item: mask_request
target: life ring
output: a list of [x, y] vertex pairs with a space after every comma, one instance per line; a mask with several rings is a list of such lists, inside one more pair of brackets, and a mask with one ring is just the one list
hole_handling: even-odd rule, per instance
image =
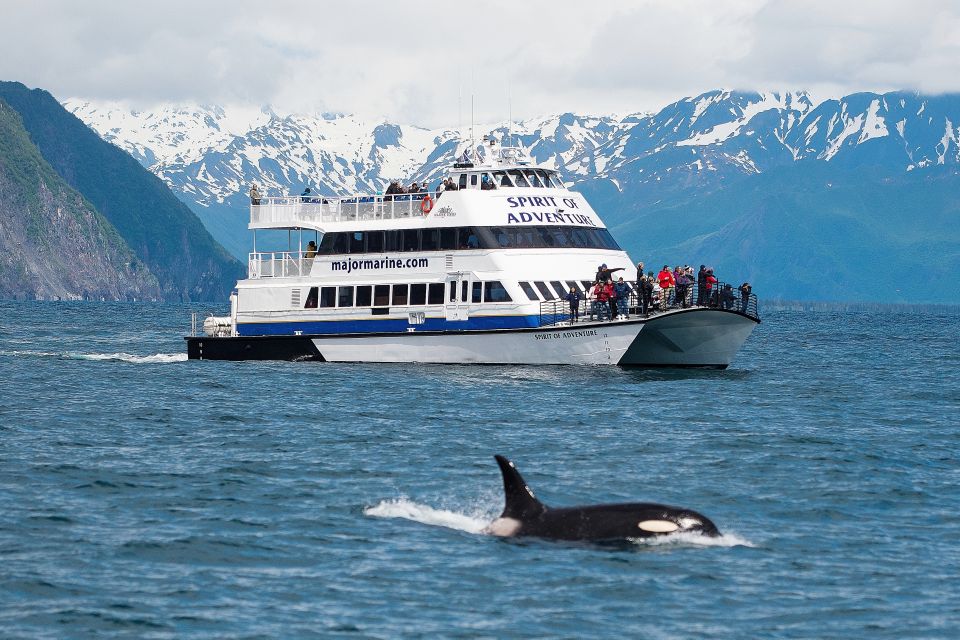
[[433, 207], [433, 199], [428, 195], [422, 199], [420, 207], [421, 211], [425, 216], [429, 214]]

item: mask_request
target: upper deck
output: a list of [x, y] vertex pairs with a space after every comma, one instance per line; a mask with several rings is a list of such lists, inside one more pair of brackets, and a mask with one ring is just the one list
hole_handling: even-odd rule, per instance
[[422, 188], [415, 193], [375, 194], [355, 194], [341, 197], [306, 194], [299, 196], [267, 196], [251, 204], [249, 229], [310, 229], [321, 231], [371, 228], [371, 223], [382, 227], [382, 221], [394, 221], [387, 227], [445, 226], [469, 223], [490, 224], [489, 213], [498, 210], [506, 212], [496, 224], [519, 224], [550, 223], [589, 226], [603, 226], [582, 195], [569, 191], [554, 170], [529, 165], [523, 161], [516, 149], [490, 147], [485, 156], [476, 155], [478, 162], [455, 163], [446, 175], [454, 187], [445, 189], [438, 184], [429, 190]]

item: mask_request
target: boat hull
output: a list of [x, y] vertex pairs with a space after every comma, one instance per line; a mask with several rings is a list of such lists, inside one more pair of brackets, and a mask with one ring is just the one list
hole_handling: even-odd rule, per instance
[[472, 331], [425, 331], [297, 336], [209, 337], [188, 337], [188, 356], [193, 359], [246, 360], [309, 360], [343, 362], [443, 363], [450, 364], [564, 364], [619, 365], [629, 367], [697, 367], [726, 368], [758, 321], [740, 313], [713, 309], [696, 308], [669, 312], [652, 317], [608, 322], [589, 322], [523, 329]]

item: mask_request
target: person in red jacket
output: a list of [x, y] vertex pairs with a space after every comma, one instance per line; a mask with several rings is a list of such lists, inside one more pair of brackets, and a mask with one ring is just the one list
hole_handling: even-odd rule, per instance
[[593, 307], [597, 320], [606, 320], [609, 315], [609, 297], [607, 294], [605, 284], [601, 282], [597, 282], [592, 290], [593, 302]]
[[705, 291], [707, 303], [710, 306], [717, 306], [716, 289], [716, 285], [718, 281], [714, 274], [713, 268], [709, 268], [706, 270], [705, 285]]
[[610, 311], [609, 319], [612, 320], [616, 318], [616, 294], [612, 279], [608, 279], [604, 286], [604, 291]]
[[661, 306], [662, 310], [666, 310], [668, 306], [675, 289], [675, 279], [668, 265], [664, 265], [657, 277], [660, 286], [662, 290], [661, 299]]

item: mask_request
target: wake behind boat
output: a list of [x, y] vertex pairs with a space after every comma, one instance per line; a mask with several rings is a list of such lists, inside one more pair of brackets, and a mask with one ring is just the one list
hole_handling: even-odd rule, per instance
[[[634, 266], [582, 194], [568, 190], [554, 170], [533, 166], [516, 148], [499, 148], [492, 142], [468, 162], [453, 163], [443, 191], [333, 197], [311, 195], [253, 198], [249, 216], [255, 244], [248, 263], [248, 278], [237, 283], [229, 316], [206, 318], [201, 335], [186, 336], [189, 359], [272, 359], [329, 361], [521, 364], [611, 364], [647, 367], [727, 367], [759, 321], [755, 295], [748, 293], [735, 303], [721, 304], [716, 294], [723, 283], [714, 284], [713, 296], [677, 297], [677, 307], [642, 313], [636, 286], [628, 298], [629, 317], [604, 320], [604, 304], [591, 296], [592, 280], [583, 280], [601, 264], [630, 273]], [[287, 230], [287, 250], [266, 252], [256, 249], [257, 230]], [[571, 289], [583, 298], [572, 306], [564, 298]]]

